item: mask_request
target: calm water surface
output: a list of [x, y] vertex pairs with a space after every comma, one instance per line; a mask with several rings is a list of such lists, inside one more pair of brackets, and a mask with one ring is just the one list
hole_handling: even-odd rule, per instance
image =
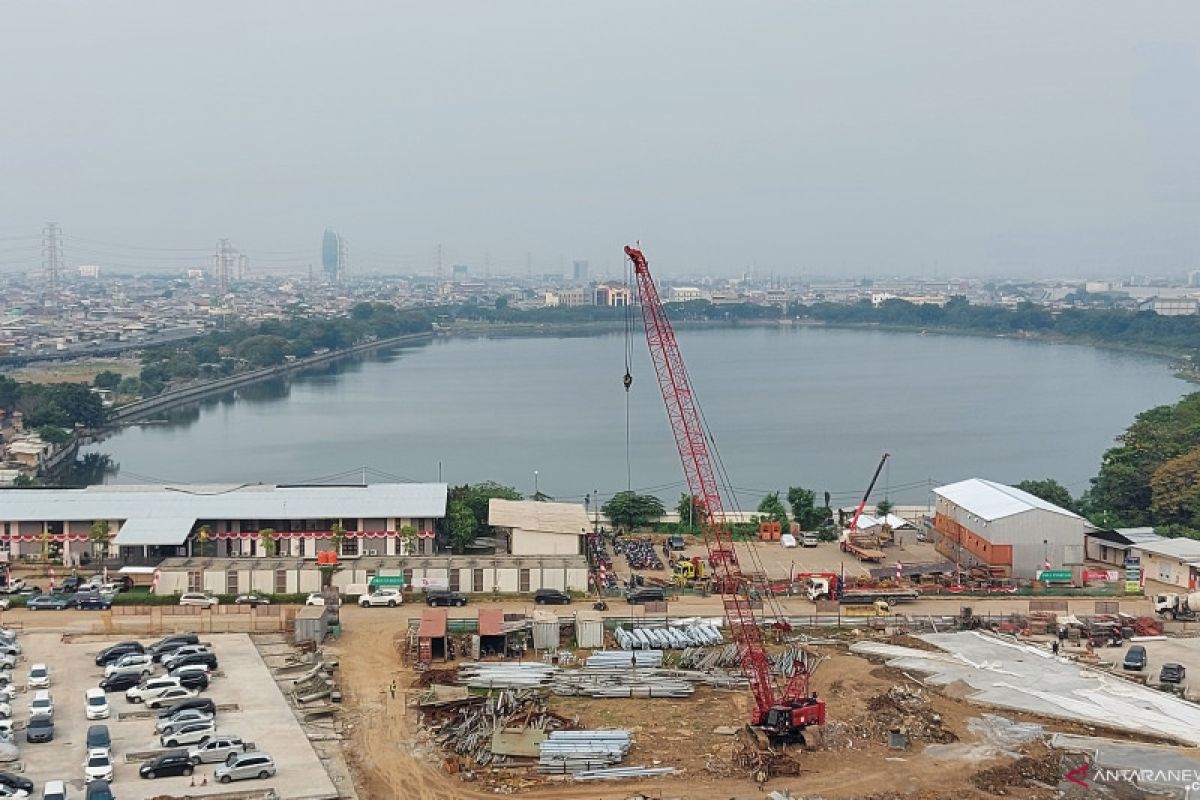
[[[605, 336], [453, 339], [346, 360], [314, 372], [238, 390], [170, 413], [164, 420], [128, 428], [91, 449], [111, 455], [119, 467], [109, 482], [306, 482], [343, 473], [335, 482], [359, 482], [363, 465], [369, 482], [395, 477], [459, 483], [495, 479], [532, 494], [535, 484], [544, 493], [564, 499], [633, 487], [654, 492], [673, 506], [682, 490], [682, 474], [644, 342], [636, 340], [633, 388], [629, 395], [630, 457], [627, 477], [623, 341], [620, 335]], [[1190, 389], [1159, 360], [1080, 347], [994, 339], [851, 330], [755, 328], [681, 331], [679, 339], [699, 396], [743, 508], [755, 506], [764, 491], [799, 485], [833, 492], [835, 502], [856, 502], [884, 449], [893, 454], [880, 489], [898, 502], [926, 503], [929, 485], [975, 476], [1007, 481], [1053, 476], [1078, 494], [1097, 469], [1102, 454], [1139, 411], [1176, 400]]]

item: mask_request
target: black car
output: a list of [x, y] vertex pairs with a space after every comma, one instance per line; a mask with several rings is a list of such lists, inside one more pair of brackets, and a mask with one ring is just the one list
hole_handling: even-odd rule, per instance
[[26, 729], [26, 740], [30, 743], [42, 743], [52, 741], [54, 737], [54, 724], [52, 716], [44, 714], [37, 714], [29, 719]]
[[112, 792], [109, 782], [101, 780], [96, 780], [86, 784], [86, 787], [84, 800], [115, 800], [115, 796]]
[[210, 671], [218, 669], [218, 661], [215, 654], [211, 652], [199, 652], [186, 655], [172, 661], [170, 667], [172, 671], [176, 670], [180, 667], [191, 665], [206, 665]]
[[188, 776], [193, 773], [194, 767], [186, 750], [170, 750], [161, 755], [142, 764], [139, 770], [140, 776], [145, 779], [153, 779], [166, 776]]
[[88, 610], [91, 609], [106, 610], [112, 607], [111, 600], [102, 595], [97, 592], [88, 592], [84, 593], [78, 593], [72, 597], [76, 608]]
[[181, 686], [185, 688], [194, 689], [201, 691], [205, 690], [208, 686], [210, 681], [207, 673], [196, 670], [185, 670], [177, 675]]
[[673, 551], [682, 551], [686, 549], [686, 543], [684, 539], [681, 535], [673, 535], [668, 538], [669, 548]]
[[166, 637], [153, 644], [147, 650], [152, 654], [154, 662], [161, 661], [165, 655], [183, 646], [199, 644], [199, 639], [197, 635], [193, 633], [187, 634], [178, 634]]
[[123, 641], [102, 650], [95, 658], [95, 664], [99, 666], [105, 666], [114, 662], [124, 655], [134, 653], [143, 653], [145, 650], [142, 644], [136, 641]]
[[627, 602], [630, 604], [641, 604], [651, 602], [660, 602], [665, 601], [665, 595], [662, 589], [657, 587], [644, 587], [630, 591], [627, 595]]
[[467, 601], [465, 596], [459, 593], [446, 590], [430, 590], [426, 592], [425, 601], [430, 607], [441, 606], [453, 606], [460, 607], [465, 606]]
[[139, 684], [143, 676], [139, 673], [125, 672], [127, 673], [116, 673], [102, 679], [99, 684], [99, 687], [106, 692], [124, 691]]
[[1181, 665], [1177, 663], [1170, 662], [1165, 664], [1161, 667], [1159, 679], [1160, 683], [1170, 683], [1179, 684], [1183, 682], [1185, 678], [1186, 672], [1185, 668]]
[[217, 712], [215, 702], [210, 698], [202, 698], [198, 697], [180, 701], [161, 709], [157, 712], [157, 718], [161, 719], [170, 717], [183, 710], [190, 709], [199, 709], [215, 716]]
[[107, 749], [111, 748], [111, 736], [107, 725], [101, 724], [97, 724], [88, 727], [86, 735], [86, 748], [87, 750], [100, 748]]
[[540, 589], [535, 592], [534, 601], [537, 604], [564, 604], [571, 604], [571, 597], [563, 591], [555, 589]]
[[1128, 650], [1123, 661], [1123, 669], [1135, 671], [1139, 671], [1145, 668], [1147, 664], [1147, 653], [1145, 647], [1140, 645], [1133, 645]]
[[34, 788], [34, 783], [30, 780], [22, 776], [7, 772], [0, 772], [0, 783], [10, 787], [32, 793]]

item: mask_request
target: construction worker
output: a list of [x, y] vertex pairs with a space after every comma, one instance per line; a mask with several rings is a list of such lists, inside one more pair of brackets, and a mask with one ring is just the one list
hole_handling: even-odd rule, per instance
[[1052, 642], [1052, 653], [1055, 657], [1059, 655], [1060, 648], [1060, 644], [1057, 639]]
[[390, 684], [389, 688], [391, 697], [394, 701], [396, 693], [397, 686], [396, 681], [394, 677]]

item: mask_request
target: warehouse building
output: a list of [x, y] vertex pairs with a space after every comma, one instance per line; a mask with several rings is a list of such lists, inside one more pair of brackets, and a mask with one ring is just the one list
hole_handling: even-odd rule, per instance
[[1090, 532], [1086, 538], [1086, 557], [1089, 562], [1096, 562], [1107, 566], [1124, 567], [1129, 561], [1134, 548], [1144, 545], [1165, 541], [1164, 537], [1157, 535], [1152, 527], [1141, 527], [1137, 528], [1121, 528]]
[[935, 545], [939, 553], [964, 568], [985, 567], [993, 576], [1031, 580], [1044, 570], [1077, 572], [1082, 569], [1086, 534], [1098, 530], [1081, 516], [1013, 487], [982, 479], [970, 479], [934, 489], [935, 503], [933, 526]]
[[1173, 539], [1138, 543], [1131, 548], [1131, 554], [1140, 559], [1141, 573], [1145, 581], [1145, 590], [1147, 594], [1196, 590], [1200, 585], [1200, 541], [1182, 537]]
[[494, 498], [489, 501], [489, 524], [507, 539], [507, 545], [499, 548], [512, 555], [577, 555], [584, 552], [584, 539], [592, 527], [585, 508], [579, 504], [532, 501], [514, 501]]

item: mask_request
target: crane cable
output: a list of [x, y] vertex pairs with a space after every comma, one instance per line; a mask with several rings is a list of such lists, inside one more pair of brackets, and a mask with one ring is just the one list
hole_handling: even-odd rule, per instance
[[627, 479], [627, 491], [632, 491], [631, 449], [630, 420], [630, 390], [633, 380], [631, 373], [633, 353], [633, 344], [632, 291], [631, 268], [632, 260], [626, 256], [624, 260], [624, 270], [625, 286], [628, 292], [624, 310], [624, 328], [625, 370], [623, 378], [623, 384], [625, 391], [625, 455]]

